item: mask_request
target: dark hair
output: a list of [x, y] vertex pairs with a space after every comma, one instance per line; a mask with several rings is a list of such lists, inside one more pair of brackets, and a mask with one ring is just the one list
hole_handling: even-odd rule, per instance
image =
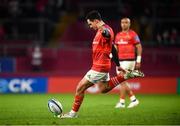
[[95, 10], [91, 11], [86, 15], [86, 20], [89, 19], [91, 21], [96, 20], [94, 19], [102, 20], [101, 16], [99, 12]]

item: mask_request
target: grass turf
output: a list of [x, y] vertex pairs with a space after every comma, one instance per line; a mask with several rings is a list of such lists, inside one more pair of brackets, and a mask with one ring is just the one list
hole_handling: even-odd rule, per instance
[[127, 124], [137, 125], [144, 124], [149, 125], [153, 124], [164, 125], [162, 124], [171, 125], [176, 125], [180, 124], [180, 95], [136, 95], [140, 101], [140, 105], [135, 108], [131, 109], [126, 108], [121, 110], [113, 108], [118, 100], [118, 94], [98, 94], [94, 95], [86, 94], [86, 96], [79, 112], [79, 118], [73, 119], [60, 119], [54, 118], [52, 113], [49, 112], [47, 106], [47, 101], [51, 98], [55, 98], [62, 102], [64, 108], [64, 112], [69, 111], [71, 107], [73, 99], [73, 94], [15, 94], [17, 95], [11, 94], [0, 94], [0, 125], [60, 125], [129, 125]]

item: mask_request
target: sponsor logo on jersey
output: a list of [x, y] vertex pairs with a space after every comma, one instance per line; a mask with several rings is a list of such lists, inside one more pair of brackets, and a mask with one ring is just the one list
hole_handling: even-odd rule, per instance
[[121, 40], [116, 43], [119, 44], [128, 44], [128, 41], [123, 41], [123, 39], [121, 39]]
[[96, 41], [93, 41], [93, 44], [98, 44], [100, 42]]

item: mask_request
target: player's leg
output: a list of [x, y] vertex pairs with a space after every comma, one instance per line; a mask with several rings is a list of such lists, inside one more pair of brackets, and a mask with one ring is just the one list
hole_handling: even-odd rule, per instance
[[[116, 105], [115, 108], [125, 108], [125, 104], [126, 92], [126, 85], [124, 84], [126, 84], [125, 80], [124, 83], [123, 81], [119, 87], [120, 89], [120, 96], [119, 101]], [[118, 67], [116, 67], [116, 71], [117, 75], [123, 74], [124, 71], [119, 71]], [[123, 69], [125, 68], [122, 68], [123, 66], [120, 67]], [[120, 61], [120, 63], [121, 63], [121, 62]]]
[[90, 86], [95, 85], [89, 81], [84, 77], [78, 84], [76, 90], [75, 97], [74, 95], [74, 100], [71, 111], [65, 114], [63, 114], [62, 113], [61, 118], [73, 118], [77, 117], [77, 113], [83, 101], [85, 92], [87, 88], [92, 87]]
[[92, 70], [88, 71], [86, 75], [84, 77], [79, 83], [77, 87], [74, 99], [74, 103], [73, 104], [72, 109], [69, 113], [65, 114], [62, 115], [61, 118], [72, 118], [76, 117], [78, 111], [82, 103], [84, 97], [85, 91], [86, 89], [90, 87], [96, 83], [97, 83], [103, 79], [107, 79], [109, 75], [108, 73], [103, 73]]
[[120, 88], [120, 96], [119, 101], [116, 105], [115, 108], [125, 108], [125, 104], [126, 92], [126, 83], [128, 82], [125, 81], [121, 83]]
[[[133, 107], [139, 104], [139, 102], [136, 98], [132, 90], [131, 90], [129, 85], [127, 81], [125, 83], [124, 81], [121, 85], [120, 90], [120, 100], [118, 104], [117, 102], [116, 108], [120, 108], [121, 102], [122, 104], [124, 100], [125, 102], [125, 97], [123, 96], [127, 94], [123, 92], [127, 92], [128, 95], [131, 101], [130, 105], [127, 107], [129, 108]], [[120, 64], [123, 69], [125, 69], [134, 70], [135, 66], [135, 61], [121, 61]], [[117, 69], [117, 74], [119, 74], [119, 72]]]
[[132, 90], [130, 88], [128, 82], [124, 81], [126, 82], [122, 82], [121, 84], [120, 91], [120, 99], [118, 103], [116, 104], [115, 108], [125, 108], [125, 99], [126, 93], [127, 93], [131, 101], [131, 102], [128, 107], [129, 108], [131, 108], [136, 106], [140, 103], [139, 102]]
[[[93, 70], [89, 70], [91, 71], [88, 71], [84, 78], [80, 81], [77, 87], [74, 99], [74, 101], [71, 111], [69, 113], [65, 114], [62, 115], [61, 118], [72, 118], [77, 117], [77, 113], [83, 101], [84, 96], [86, 89], [90, 87], [96, 83], [100, 82], [101, 81], [105, 81], [109, 80], [109, 73], [105, 73], [99, 72]], [[124, 81], [124, 78], [123, 79]]]
[[130, 88], [129, 84], [127, 82], [125, 86], [126, 86], [126, 91], [129, 97], [131, 102], [130, 103], [127, 108], [132, 108], [138, 105], [139, 104], [139, 100], [138, 100], [133, 92]]
[[94, 85], [94, 84], [89, 81], [84, 77], [79, 83], [76, 89], [75, 97], [74, 98], [74, 102], [72, 107], [72, 111], [77, 112], [78, 112], [79, 109], [83, 100], [86, 89]]
[[110, 79], [109, 81], [105, 81], [99, 82], [100, 88], [101, 86], [100, 92], [102, 93], [106, 93], [110, 91], [115, 87], [124, 81], [132, 78], [140, 77], [144, 77], [144, 74], [142, 72], [138, 71], [137, 71], [131, 70], [133, 71], [127, 71], [121, 75], [116, 76], [111, 78]]

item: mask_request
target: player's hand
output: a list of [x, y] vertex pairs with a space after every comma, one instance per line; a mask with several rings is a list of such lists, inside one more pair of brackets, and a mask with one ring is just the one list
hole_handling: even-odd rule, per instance
[[119, 75], [123, 75], [126, 71], [122, 68], [119, 66], [117, 68], [118, 73], [117, 71], [118, 76]]
[[141, 63], [136, 62], [135, 66], [135, 70], [139, 70], [141, 66]]
[[119, 71], [124, 71], [124, 69], [122, 67], [118, 66], [117, 69]]
[[101, 29], [102, 33], [103, 36], [107, 38], [110, 38], [111, 34], [110, 36], [110, 31], [106, 28], [103, 26], [99, 29]]

